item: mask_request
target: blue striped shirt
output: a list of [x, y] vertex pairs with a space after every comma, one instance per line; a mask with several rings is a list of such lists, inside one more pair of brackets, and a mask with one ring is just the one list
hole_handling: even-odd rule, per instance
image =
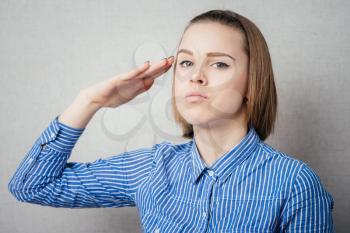
[[143, 232], [192, 232], [196, 233], [209, 232], [334, 232], [332, 214], [334, 202], [330, 193], [326, 191], [315, 171], [305, 163], [273, 148], [261, 140], [253, 127], [250, 127], [248, 132], [238, 145], [217, 159], [211, 166], [207, 166], [200, 156], [194, 139], [180, 144], [173, 144], [167, 141], [163, 141], [152, 146], [123, 152], [112, 156], [85, 163], [67, 161], [78, 139], [85, 129], [73, 128], [58, 121], [57, 115], [45, 130], [44, 130], [21, 162], [8, 184], [9, 191], [20, 201], [54, 207], [83, 208], [137, 206]]

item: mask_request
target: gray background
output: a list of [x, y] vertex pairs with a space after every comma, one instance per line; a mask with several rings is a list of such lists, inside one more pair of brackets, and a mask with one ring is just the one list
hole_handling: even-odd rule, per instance
[[[335, 199], [334, 220], [337, 232], [345, 232], [349, 228], [350, 210], [349, 198], [350, 194], [350, 151], [349, 147], [350, 129], [349, 67], [350, 2], [329, 0], [319, 1], [201, 1], [142, 1], [137, 2], [115, 1], [50, 1], [0, 0], [0, 59], [1, 151], [0, 174], [1, 178], [0, 221], [0, 232], [57, 232], [74, 233], [111, 232], [142, 232], [136, 208], [128, 207], [109, 209], [71, 209], [53, 208], [18, 202], [8, 192], [7, 185], [10, 177], [36, 139], [54, 117], [63, 111], [73, 100], [80, 89], [109, 77], [128, 70], [146, 60], [157, 60], [173, 54], [185, 24], [195, 15], [213, 8], [228, 8], [246, 16], [258, 25], [267, 40], [272, 58], [279, 100], [279, 105], [276, 132], [265, 141], [274, 147], [308, 163], [319, 175], [323, 183]], [[125, 150], [147, 146], [163, 140], [169, 140], [175, 143], [181, 142], [179, 129], [172, 121], [169, 107], [171, 71], [156, 81], [152, 89], [117, 109], [103, 109], [96, 114], [79, 140], [69, 160], [85, 162], [120, 153]], [[139, 121], [143, 124], [136, 133], [131, 130]], [[132, 135], [114, 136], [132, 131]], [[151, 119], [156, 120], [156, 127], [151, 125]]]

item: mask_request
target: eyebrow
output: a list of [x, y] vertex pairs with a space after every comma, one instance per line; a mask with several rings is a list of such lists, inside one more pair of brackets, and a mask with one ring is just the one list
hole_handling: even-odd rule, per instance
[[[210, 52], [205, 54], [209, 57], [224, 56], [226, 56], [230, 58], [234, 61], [236, 61], [236, 59], [230, 55], [225, 53], [219, 52]], [[177, 52], [177, 56], [180, 53], [185, 53], [190, 55], [194, 55], [192, 54], [194, 53], [189, 50], [185, 49], [181, 49]]]

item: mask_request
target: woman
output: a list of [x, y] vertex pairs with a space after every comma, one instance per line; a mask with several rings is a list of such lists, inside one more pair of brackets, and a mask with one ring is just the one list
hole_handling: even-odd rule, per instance
[[[212, 10], [197, 16], [191, 20], [185, 29], [177, 49], [177, 54], [154, 64], [146, 63], [135, 69], [81, 90], [72, 104], [61, 114], [57, 116], [43, 132], [23, 160], [9, 183], [9, 190], [20, 201], [55, 207], [80, 208], [137, 206], [144, 232], [333, 232], [333, 198], [325, 189], [316, 173], [305, 163], [275, 149], [263, 142], [273, 130], [277, 109], [277, 99], [270, 56], [264, 37], [254, 23], [239, 14], [226, 10]], [[95, 113], [103, 107], [118, 107], [151, 87], [155, 79], [169, 70], [173, 63], [173, 108], [176, 121], [181, 125], [184, 137], [191, 140], [180, 145], [165, 141], [150, 147], [129, 151], [90, 163], [67, 162], [74, 145]]]

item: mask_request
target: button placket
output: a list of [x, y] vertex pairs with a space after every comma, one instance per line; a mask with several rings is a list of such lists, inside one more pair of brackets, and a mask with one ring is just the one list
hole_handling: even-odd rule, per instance
[[208, 230], [210, 219], [211, 212], [213, 208], [213, 191], [217, 178], [215, 175], [215, 172], [211, 170], [208, 170], [208, 175], [214, 179], [210, 181], [209, 202], [207, 208], [209, 209], [204, 209], [202, 213], [202, 217], [204, 221], [205, 219], [207, 223], [207, 230]]

